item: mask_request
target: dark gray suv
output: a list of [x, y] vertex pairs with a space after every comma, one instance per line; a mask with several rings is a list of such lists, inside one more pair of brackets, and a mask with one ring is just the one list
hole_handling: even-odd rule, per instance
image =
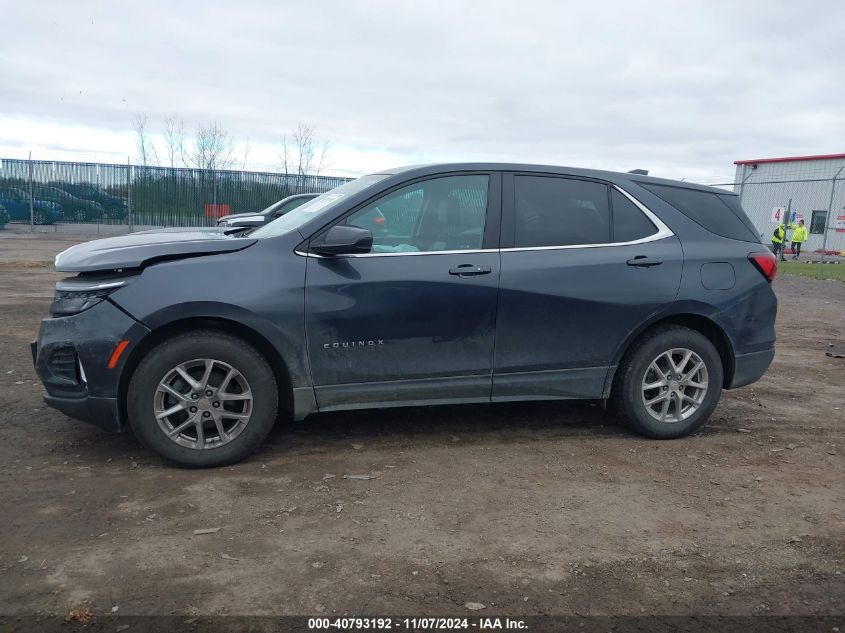
[[715, 409], [722, 391], [758, 380], [774, 357], [776, 299], [770, 285], [777, 264], [731, 192], [639, 175], [532, 165], [454, 164], [393, 169], [357, 179], [320, 196], [251, 233], [161, 232], [107, 238], [75, 246], [56, 256], [56, 270], [77, 273], [57, 283], [54, 302], [31, 349], [48, 405], [114, 432], [129, 426], [147, 446], [173, 462], [188, 466], [213, 466], [241, 460], [259, 446], [279, 417], [299, 419], [317, 411], [431, 404], [582, 398], [609, 401], [634, 431], [655, 438], [679, 438], [701, 427]]

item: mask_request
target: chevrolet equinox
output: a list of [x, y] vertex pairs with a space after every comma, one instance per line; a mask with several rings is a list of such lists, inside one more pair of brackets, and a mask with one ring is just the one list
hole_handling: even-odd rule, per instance
[[757, 236], [736, 195], [723, 190], [635, 174], [516, 164], [455, 164], [400, 168], [358, 178], [318, 197], [251, 233], [220, 229], [144, 232], [96, 240], [69, 248], [55, 257], [56, 270], [76, 274], [58, 282], [48, 317], [31, 349], [49, 406], [113, 432], [129, 427], [148, 448], [183, 466], [215, 466], [242, 460], [260, 445], [279, 416], [299, 420], [313, 412], [413, 405], [591, 398], [608, 402], [634, 431], [652, 438], [678, 438], [697, 430], [714, 411], [723, 389], [742, 387], [759, 379], [774, 357], [776, 299], [771, 286], [777, 262]]

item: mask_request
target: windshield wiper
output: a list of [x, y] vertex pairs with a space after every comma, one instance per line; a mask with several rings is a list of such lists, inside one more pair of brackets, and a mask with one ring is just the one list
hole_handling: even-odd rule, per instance
[[234, 235], [238, 234], [241, 236], [249, 235], [248, 234], [257, 227], [251, 227], [244, 226], [240, 227], [235, 227], [228, 229], [224, 231], [224, 235]]

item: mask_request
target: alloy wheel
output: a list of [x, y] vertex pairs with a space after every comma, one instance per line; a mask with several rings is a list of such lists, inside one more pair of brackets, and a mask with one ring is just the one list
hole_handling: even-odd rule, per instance
[[159, 383], [155, 393], [153, 405], [155, 418], [160, 428], [169, 439], [182, 446], [199, 450], [216, 448], [232, 441], [241, 433], [249, 422], [253, 411], [253, 396], [246, 378], [236, 369], [223, 361], [212, 359], [195, 359], [180, 364], [169, 371]]
[[642, 381], [642, 401], [650, 416], [660, 422], [670, 424], [680, 422], [690, 417], [702, 406], [708, 390], [708, 374], [706, 365], [699, 355], [689, 349], [681, 348], [673, 348], [662, 353], [651, 362], [646, 371]]

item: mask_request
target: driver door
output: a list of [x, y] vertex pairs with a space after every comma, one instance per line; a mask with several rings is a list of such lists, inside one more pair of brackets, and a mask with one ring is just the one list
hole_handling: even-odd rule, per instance
[[319, 410], [350, 408], [365, 403], [376, 406], [439, 402], [489, 402], [499, 270], [500, 175], [497, 171], [430, 177], [402, 186], [351, 212], [337, 223], [365, 228], [374, 233], [371, 253], [330, 257], [308, 255], [305, 295], [306, 339]]

